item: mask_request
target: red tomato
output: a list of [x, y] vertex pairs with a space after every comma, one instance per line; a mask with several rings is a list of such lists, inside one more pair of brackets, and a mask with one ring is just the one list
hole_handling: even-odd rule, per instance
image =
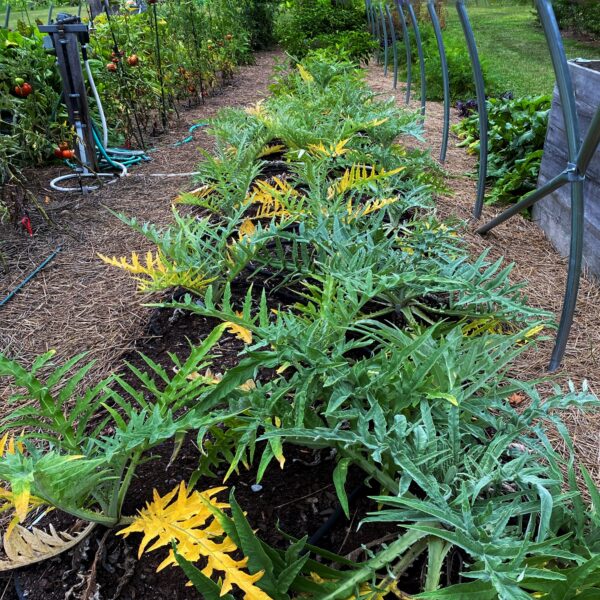
[[19, 96], [17, 97], [25, 98], [32, 93], [33, 89], [31, 85], [28, 83], [23, 83], [23, 84], [15, 86], [14, 91], [15, 95]]

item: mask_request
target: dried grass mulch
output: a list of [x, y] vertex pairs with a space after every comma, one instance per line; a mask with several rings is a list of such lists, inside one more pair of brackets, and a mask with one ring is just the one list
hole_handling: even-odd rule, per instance
[[[87, 379], [97, 381], [113, 369], [116, 361], [143, 333], [150, 311], [141, 306], [142, 298], [136, 293], [134, 281], [129, 275], [105, 264], [96, 256], [98, 252], [111, 256], [129, 256], [132, 251], [146, 252], [151, 245], [110, 213], [106, 208], [158, 224], [167, 224], [172, 220], [171, 203], [179, 192], [194, 189], [192, 177], [152, 177], [150, 173], [180, 173], [193, 172], [201, 158], [199, 148], [211, 150], [212, 141], [203, 128], [194, 130], [193, 141], [174, 148], [173, 144], [187, 136], [190, 125], [215, 114], [221, 107], [250, 105], [266, 96], [274, 65], [284, 57], [280, 51], [257, 52], [255, 65], [242, 67], [231, 82], [201, 105], [181, 112], [179, 121], [172, 124], [169, 133], [149, 142], [157, 147], [151, 154], [152, 161], [132, 168], [130, 176], [87, 196], [54, 192], [49, 187], [49, 180], [67, 170], [63, 168], [40, 169], [26, 174], [39, 198], [47, 197], [45, 207], [56, 226], [49, 226], [34, 210], [30, 211], [35, 233], [32, 239], [9, 225], [0, 226], [0, 250], [5, 254], [10, 268], [8, 274], [0, 274], [0, 300], [61, 244], [62, 252], [0, 310], [0, 350], [29, 364], [40, 352], [57, 349], [57, 360], [71, 357], [86, 350], [97, 362]], [[9, 390], [0, 381], [0, 398]]]

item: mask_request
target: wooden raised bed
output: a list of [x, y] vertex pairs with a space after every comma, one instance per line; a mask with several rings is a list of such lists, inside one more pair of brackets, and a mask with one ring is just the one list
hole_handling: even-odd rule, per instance
[[[584, 265], [592, 276], [600, 279], [600, 152], [596, 152], [586, 175], [585, 198]], [[556, 191], [533, 207], [533, 218], [545, 232], [550, 241], [560, 254], [568, 257], [570, 236], [570, 185]], [[584, 61], [577, 60], [568, 62], [576, 98], [581, 137], [585, 136], [600, 101], [600, 61]], [[540, 187], [566, 168], [568, 161], [565, 129], [558, 92], [555, 88], [548, 129], [538, 183]]]

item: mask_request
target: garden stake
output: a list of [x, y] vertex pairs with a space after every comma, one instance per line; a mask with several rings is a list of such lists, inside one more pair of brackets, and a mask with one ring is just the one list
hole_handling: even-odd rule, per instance
[[30, 281], [48, 264], [53, 260], [62, 249], [62, 246], [58, 246], [52, 253], [50, 256], [49, 256], [39, 265], [31, 272], [27, 275], [25, 279], [20, 282], [0, 303], [0, 307], [5, 305], [9, 301]]
[[483, 208], [485, 193], [485, 185], [487, 177], [488, 147], [488, 120], [485, 87], [481, 65], [473, 32], [465, 6], [464, 0], [456, 0], [456, 6], [463, 31], [466, 40], [471, 61], [477, 96], [479, 119], [480, 153], [479, 162], [479, 172], [477, 196], [473, 211], [474, 218], [479, 219]]
[[192, 34], [194, 42], [194, 47], [197, 60], [198, 64], [199, 74], [199, 83], [201, 95], [201, 100], [204, 105], [205, 102], [205, 96], [203, 80], [202, 73], [202, 63], [199, 50], [200, 44], [200, 40], [197, 33], [195, 22], [195, 15], [191, 4], [189, 4], [190, 19], [192, 27]]
[[[372, 33], [373, 39], [379, 43], [378, 34], [378, 28], [376, 16], [376, 10], [372, 3], [369, 1], [370, 18], [371, 16]], [[379, 48], [378, 46], [377, 52], [379, 52]], [[377, 56], [377, 60], [379, 60], [378, 58]]]
[[388, 76], [387, 75], [388, 65], [388, 36], [386, 23], [386, 19], [384, 13], [383, 8], [381, 4], [379, 4], [379, 12], [381, 23], [383, 36], [384, 48], [384, 77]]
[[370, 0], [365, 0], [366, 18], [367, 16], [368, 29], [372, 37], [374, 35], [371, 11], [371, 4]]
[[438, 48], [442, 71], [444, 102], [444, 120], [442, 138], [440, 153], [440, 162], [445, 162], [448, 144], [450, 120], [450, 100], [449, 77], [446, 53], [441, 29], [435, 6], [435, 0], [428, 0], [428, 10], [433, 26]]
[[412, 55], [410, 43], [410, 39], [406, 19], [401, 4], [403, 0], [396, 0], [396, 4], [402, 28], [403, 36], [403, 40], [405, 45], [407, 65], [407, 85], [405, 102], [409, 105], [410, 99], [411, 88], [412, 82]]
[[50, 24], [52, 19], [53, 9], [53, 3], [50, 3], [48, 13], [47, 23]]
[[381, 44], [382, 40], [381, 29], [381, 25], [377, 10], [374, 6], [373, 10], [374, 20], [376, 27], [376, 38], [378, 43], [377, 54], [377, 64], [381, 64]]
[[11, 6], [9, 3], [6, 7], [5, 17], [4, 24], [4, 28], [7, 29], [9, 28], [10, 16], [11, 10]]
[[387, 15], [390, 28], [390, 32], [393, 50], [393, 64], [394, 68], [393, 83], [393, 89], [397, 89], [398, 71], [397, 39], [394, 26], [392, 13], [388, 5], [386, 3], [385, 7]]
[[411, 2], [408, 0], [406, 3], [414, 32], [416, 41], [419, 60], [421, 85], [421, 113], [424, 117], [426, 109], [426, 87], [425, 64], [424, 55], [421, 36], [417, 18]]
[[575, 96], [568, 64], [556, 18], [550, 0], [534, 0], [544, 30], [555, 72], [567, 137], [568, 163], [564, 171], [538, 189], [526, 195], [517, 203], [476, 231], [481, 234], [485, 234], [522, 210], [529, 207], [566, 184], [571, 184], [571, 235], [567, 281], [561, 316], [555, 344], [548, 369], [552, 372], [558, 369], [564, 356], [576, 306], [581, 274], [583, 247], [584, 219], [584, 187], [585, 175], [595, 152], [600, 144], [600, 104], [597, 109], [586, 136], [581, 143]]
[[160, 49], [160, 41], [159, 36], [156, 3], [152, 4], [152, 9], [155, 32], [156, 50], [156, 54], [158, 71], [161, 94], [161, 107], [162, 105], [161, 118], [163, 127], [165, 130], [167, 125], [166, 106], [164, 86], [164, 81], [162, 69]]
[[[141, 127], [137, 115], [130, 92], [128, 87], [125, 87], [126, 111], [126, 117], [131, 129], [131, 121], [130, 110], [133, 114], [133, 118], [138, 133], [140, 146], [144, 150], [146, 149]], [[108, 4], [108, 0], [106, 0], [103, 5], [112, 39], [113, 39], [113, 50], [119, 57], [119, 48], [113, 26]], [[117, 65], [121, 69], [123, 68], [121, 64]]]

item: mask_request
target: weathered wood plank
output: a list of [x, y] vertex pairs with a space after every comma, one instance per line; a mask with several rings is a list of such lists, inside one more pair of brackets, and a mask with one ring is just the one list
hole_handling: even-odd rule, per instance
[[[586, 223], [584, 237], [584, 262], [590, 273], [600, 279], [600, 152], [597, 152], [586, 174], [585, 191], [585, 215]], [[570, 238], [570, 186], [566, 185], [533, 207], [533, 218], [545, 232], [551, 242], [562, 255], [567, 256], [569, 252]], [[568, 162], [568, 155], [565, 128], [559, 95], [555, 88], [538, 183], [541, 186], [564, 170]], [[570, 67], [577, 104], [581, 138], [585, 137], [600, 100], [600, 72], [570, 62]]]

